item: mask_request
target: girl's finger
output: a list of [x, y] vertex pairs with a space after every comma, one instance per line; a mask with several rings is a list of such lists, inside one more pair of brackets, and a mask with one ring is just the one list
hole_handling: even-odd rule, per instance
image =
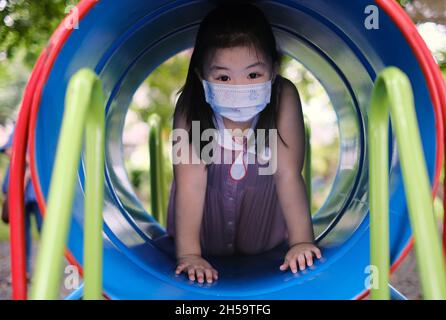
[[195, 281], [195, 269], [192, 267], [191, 266], [188, 270], [188, 274], [189, 278], [191, 281]]
[[215, 280], [218, 280], [218, 271], [214, 269], [212, 269], [213, 276]]
[[289, 265], [291, 269], [292, 272], [295, 273], [299, 270], [297, 270], [296, 258], [295, 260], [294, 258], [290, 260]]
[[185, 268], [187, 265], [188, 264], [183, 264], [185, 263], [178, 265], [175, 272], [177, 273], [175, 274], [180, 274]]
[[299, 254], [297, 258], [299, 265], [301, 271], [305, 270], [306, 265], [305, 262], [305, 258], [303, 254]]
[[280, 270], [283, 271], [287, 270], [289, 266], [289, 264], [288, 260], [285, 260], [283, 264], [280, 266]]
[[318, 259], [320, 259], [322, 256], [320, 249], [316, 247], [315, 247], [313, 248], [312, 249], [312, 250], [315, 254]]
[[313, 264], [313, 253], [310, 251], [305, 251], [305, 255], [306, 261], [308, 266], [311, 267]]
[[197, 268], [196, 271], [197, 279], [199, 283], [203, 283], [204, 281], [204, 274], [203, 269], [199, 268]]
[[213, 281], [213, 277], [212, 270], [210, 269], [205, 269], [205, 273], [206, 279], [208, 283], [212, 283]]

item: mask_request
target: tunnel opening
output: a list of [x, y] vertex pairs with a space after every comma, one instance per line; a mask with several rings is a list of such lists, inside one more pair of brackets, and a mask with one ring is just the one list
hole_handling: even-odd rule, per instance
[[[165, 194], [169, 195], [173, 177], [170, 132], [172, 128], [172, 120], [175, 103], [178, 97], [177, 92], [181, 87], [186, 76], [189, 59], [193, 49], [191, 48], [179, 53], [165, 61], [153, 71], [138, 88], [133, 96], [132, 101], [125, 116], [125, 122], [123, 130], [123, 161], [127, 175], [127, 186], [131, 185], [132, 189], [127, 193], [134, 193], [147, 215], [151, 215], [151, 204], [152, 194], [150, 188], [150, 154], [148, 146], [148, 136], [149, 126], [146, 119], [153, 114], [161, 116], [162, 135], [164, 150], [163, 158], [165, 162], [164, 173], [166, 184]], [[311, 129], [310, 139], [312, 160], [312, 200], [310, 205], [313, 216], [323, 215], [320, 211], [332, 190], [335, 177], [338, 173], [340, 152], [339, 131], [337, 115], [325, 90], [313, 74], [296, 60], [289, 56], [285, 56], [281, 68], [281, 73], [295, 84], [300, 93], [305, 121]], [[138, 220], [138, 216], [133, 219]]]
[[[351, 232], [361, 223], [367, 212], [366, 189], [360, 194], [356, 194], [360, 184], [366, 184], [362, 169], [365, 160], [364, 139], [365, 141], [364, 115], [350, 84], [346, 82], [345, 75], [335, 68], [316, 50], [300, 39], [281, 29], [274, 29], [282, 53], [306, 67], [320, 83], [330, 100], [338, 121], [339, 146], [340, 145], [338, 166], [332, 187], [322, 206], [318, 209], [313, 218], [315, 232], [319, 241], [330, 231], [346, 212], [350, 213], [348, 224]], [[116, 202], [120, 204], [122, 213], [146, 240], [155, 239], [163, 234], [162, 229], [149, 215], [135, 192], [125, 168], [125, 161], [123, 155], [122, 134], [129, 105], [136, 90], [148, 75], [165, 61], [161, 60], [159, 64], [153, 64], [153, 60], [144, 60], [145, 56], [161, 56], [158, 46], [149, 50], [139, 58], [145, 65], [138, 61], [133, 62], [134, 66], [126, 75], [119, 84], [119, 89], [113, 89], [116, 95], [110, 97], [108, 105], [107, 122], [107, 136], [108, 145], [106, 149], [107, 173], [108, 185]], [[353, 233], [346, 232], [344, 227], [344, 241]], [[139, 82], [125, 80], [129, 78], [133, 78], [143, 79]], [[168, 41], [173, 46], [176, 33]], [[181, 47], [174, 53], [183, 51]], [[131, 72], [137, 72], [137, 76], [132, 75]], [[141, 76], [142, 70], [148, 70]], [[341, 241], [337, 233], [336, 240]], [[183, 34], [180, 38], [187, 38]], [[353, 211], [350, 206], [356, 207]], [[164, 49], [165, 43], [160, 48]]]

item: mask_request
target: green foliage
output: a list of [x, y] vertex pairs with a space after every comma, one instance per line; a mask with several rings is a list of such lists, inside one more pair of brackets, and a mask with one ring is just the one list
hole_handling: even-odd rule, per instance
[[143, 84], [147, 88], [146, 97], [148, 105], [139, 105], [135, 103], [132, 104], [131, 109], [137, 112], [141, 120], [146, 121], [151, 114], [156, 113], [161, 117], [161, 123], [163, 128], [167, 129], [171, 128], [172, 124], [171, 122], [175, 103], [177, 97], [177, 93], [184, 83], [187, 73], [190, 56], [186, 51], [167, 60], [159, 67], [153, 71]]
[[5, 52], [8, 58], [12, 58], [22, 48], [26, 48], [26, 53], [24, 60], [30, 67], [34, 62], [51, 35], [66, 14], [71, 6], [77, 4], [79, 0], [50, 0], [52, 1], [44, 0], [35, 1], [29, 0], [5, 0], [0, 2], [6, 3], [5, 7], [0, 6], [0, 52]]
[[[130, 107], [130, 111], [137, 116], [137, 122], [147, 123], [148, 117], [153, 114], [159, 115], [161, 119], [161, 132], [164, 142], [164, 157], [166, 165], [163, 166], [165, 181], [165, 194], [169, 195], [171, 182], [173, 178], [172, 166], [169, 160], [170, 145], [168, 139], [172, 128], [175, 103], [178, 96], [178, 92], [183, 85], [186, 78], [190, 56], [190, 51], [185, 51], [167, 60], [152, 72], [148, 78], [142, 83]], [[148, 150], [148, 141], [145, 141], [142, 145], [138, 145], [132, 152], [125, 155], [126, 159], [126, 166], [131, 182], [144, 205], [149, 211], [151, 198], [149, 185], [150, 177], [149, 159], [147, 154], [144, 161], [148, 166], [141, 167], [137, 158], [142, 154], [141, 150]], [[136, 123], [127, 123], [130, 129]]]
[[[293, 81], [298, 88], [299, 94], [302, 101], [309, 101], [313, 96], [309, 89], [309, 87], [315, 83], [315, 79], [311, 75], [306, 69], [301, 68], [297, 70], [299, 77], [299, 81]], [[294, 69], [297, 67], [293, 66], [294, 59], [286, 54], [285, 56], [283, 56], [279, 70], [279, 74], [284, 75], [289, 67], [290, 68]]]
[[3, 125], [8, 119], [12, 119], [21, 99], [21, 95], [24, 89], [31, 68], [53, 32], [73, 5], [77, 4], [79, 0], [41, 0], [37, 1], [25, 0], [0, 0], [0, 125]]
[[142, 188], [141, 187], [141, 184], [144, 183], [143, 178], [144, 171], [139, 169], [135, 169], [130, 172], [130, 178], [134, 187], [138, 189]]
[[443, 61], [439, 63], [439, 65], [446, 79], [446, 52], [443, 52], [442, 54], [444, 58], [443, 57]]
[[0, 125], [4, 125], [8, 120], [12, 120], [14, 118], [15, 112], [20, 102], [22, 93], [25, 87], [27, 81], [29, 70], [22, 64], [23, 50], [12, 60], [7, 60], [3, 66], [1, 61], [0, 64]]
[[396, 0], [400, 5], [404, 7], [406, 5], [413, 2], [413, 0]]

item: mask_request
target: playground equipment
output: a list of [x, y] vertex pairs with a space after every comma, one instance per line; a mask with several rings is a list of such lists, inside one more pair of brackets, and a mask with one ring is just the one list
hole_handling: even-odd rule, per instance
[[388, 299], [390, 292], [385, 289], [389, 282], [388, 278], [389, 260], [388, 219], [389, 211], [388, 202], [389, 196], [388, 165], [388, 142], [389, 112], [398, 145], [398, 149], [412, 229], [416, 238], [415, 249], [425, 299], [446, 299], [446, 268], [433, 212], [433, 205], [429, 191], [429, 186], [414, 109], [413, 96], [409, 79], [398, 68], [388, 67], [378, 75], [371, 98], [369, 114], [369, 135], [368, 144], [370, 151], [369, 167], [370, 197], [371, 266], [376, 267], [379, 275], [378, 284], [372, 291], [372, 298], [383, 298]]
[[73, 79], [70, 84], [65, 105], [65, 114], [59, 142], [47, 210], [48, 219], [44, 223], [45, 230], [42, 230], [41, 248], [36, 265], [35, 277], [42, 280], [35, 284], [33, 296], [46, 298], [50, 297], [57, 298], [63, 262], [62, 256], [70, 221], [70, 216], [74, 195], [74, 187], [77, 176], [77, 169], [80, 158], [84, 132], [85, 130], [85, 162], [86, 166], [85, 195], [85, 212], [89, 212], [84, 217], [84, 264], [85, 298], [97, 299], [101, 298], [102, 280], [102, 222], [104, 170], [104, 134], [105, 130], [104, 119], [104, 98], [102, 90], [102, 84], [93, 72], [86, 70], [81, 70]]
[[[125, 2], [83, 0], [63, 22], [38, 60], [26, 90], [16, 129], [10, 188], [10, 203], [17, 204], [11, 218], [11, 239], [14, 253], [13, 266], [14, 298], [26, 298], [26, 285], [22, 281], [24, 273], [22, 233], [19, 227], [22, 223], [23, 171], [26, 143], [29, 139], [32, 176], [41, 209], [44, 213], [64, 109], [64, 98], [69, 79], [80, 69], [85, 67], [93, 69], [102, 80], [106, 104], [104, 216], [103, 283], [104, 292], [109, 298], [169, 299], [347, 299], [363, 297], [367, 292], [364, 282], [368, 276], [370, 238], [368, 164], [368, 110], [373, 84], [378, 72], [390, 65], [398, 67], [407, 74], [413, 86], [417, 120], [429, 177], [434, 195], [437, 188], [443, 153], [443, 116], [446, 103], [445, 86], [438, 68], [411, 21], [393, 0], [375, 0], [379, 16], [379, 28], [368, 30], [364, 24], [371, 1], [286, 0], [256, 1], [271, 21], [281, 51], [297, 59], [317, 77], [329, 95], [338, 117], [341, 147], [338, 170], [333, 187], [326, 202], [314, 216], [313, 221], [319, 245], [323, 248], [324, 260], [317, 263], [314, 269], [295, 275], [278, 271], [286, 248], [280, 248], [256, 257], [220, 258], [210, 259], [220, 272], [220, 280], [212, 285], [190, 284], [185, 277], [174, 277], [174, 260], [172, 243], [166, 241], [164, 229], [146, 212], [132, 189], [124, 167], [121, 149], [123, 124], [128, 105], [136, 88], [158, 65], [171, 56], [192, 46], [199, 23], [204, 16], [219, 1], [152, 1], [130, 0]], [[389, 254], [393, 271], [411, 247], [411, 229], [403, 187], [403, 176], [395, 141], [392, 134], [389, 138]], [[78, 170], [66, 255], [73, 264], [83, 266], [84, 166], [83, 160]], [[79, 29], [66, 28], [79, 17]]]
[[157, 114], [153, 114], [148, 118], [149, 130], [149, 142], [150, 168], [151, 201], [151, 214], [161, 225], [166, 226], [167, 218], [166, 214], [167, 210], [168, 197], [165, 193], [165, 180], [163, 176], [165, 162], [164, 156], [163, 141], [161, 135], [161, 125], [160, 123], [161, 119]]

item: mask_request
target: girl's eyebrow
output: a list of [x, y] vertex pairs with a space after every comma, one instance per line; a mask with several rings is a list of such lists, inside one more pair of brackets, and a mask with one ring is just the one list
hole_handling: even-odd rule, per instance
[[229, 68], [221, 66], [216, 65], [212, 65], [214, 66], [211, 66], [210, 70], [212, 71], [215, 70], [230, 70]]
[[[216, 65], [212, 65], [210, 69], [211, 71], [218, 70], [230, 70], [229, 68], [221, 66]], [[267, 65], [263, 62], [259, 61], [246, 67], [245, 69], [248, 69], [253, 67], [260, 66], [264, 67]]]
[[264, 67], [267, 65], [263, 62], [259, 61], [255, 63], [250, 65], [247, 67], [245, 68], [248, 69], [256, 66], [260, 66]]

